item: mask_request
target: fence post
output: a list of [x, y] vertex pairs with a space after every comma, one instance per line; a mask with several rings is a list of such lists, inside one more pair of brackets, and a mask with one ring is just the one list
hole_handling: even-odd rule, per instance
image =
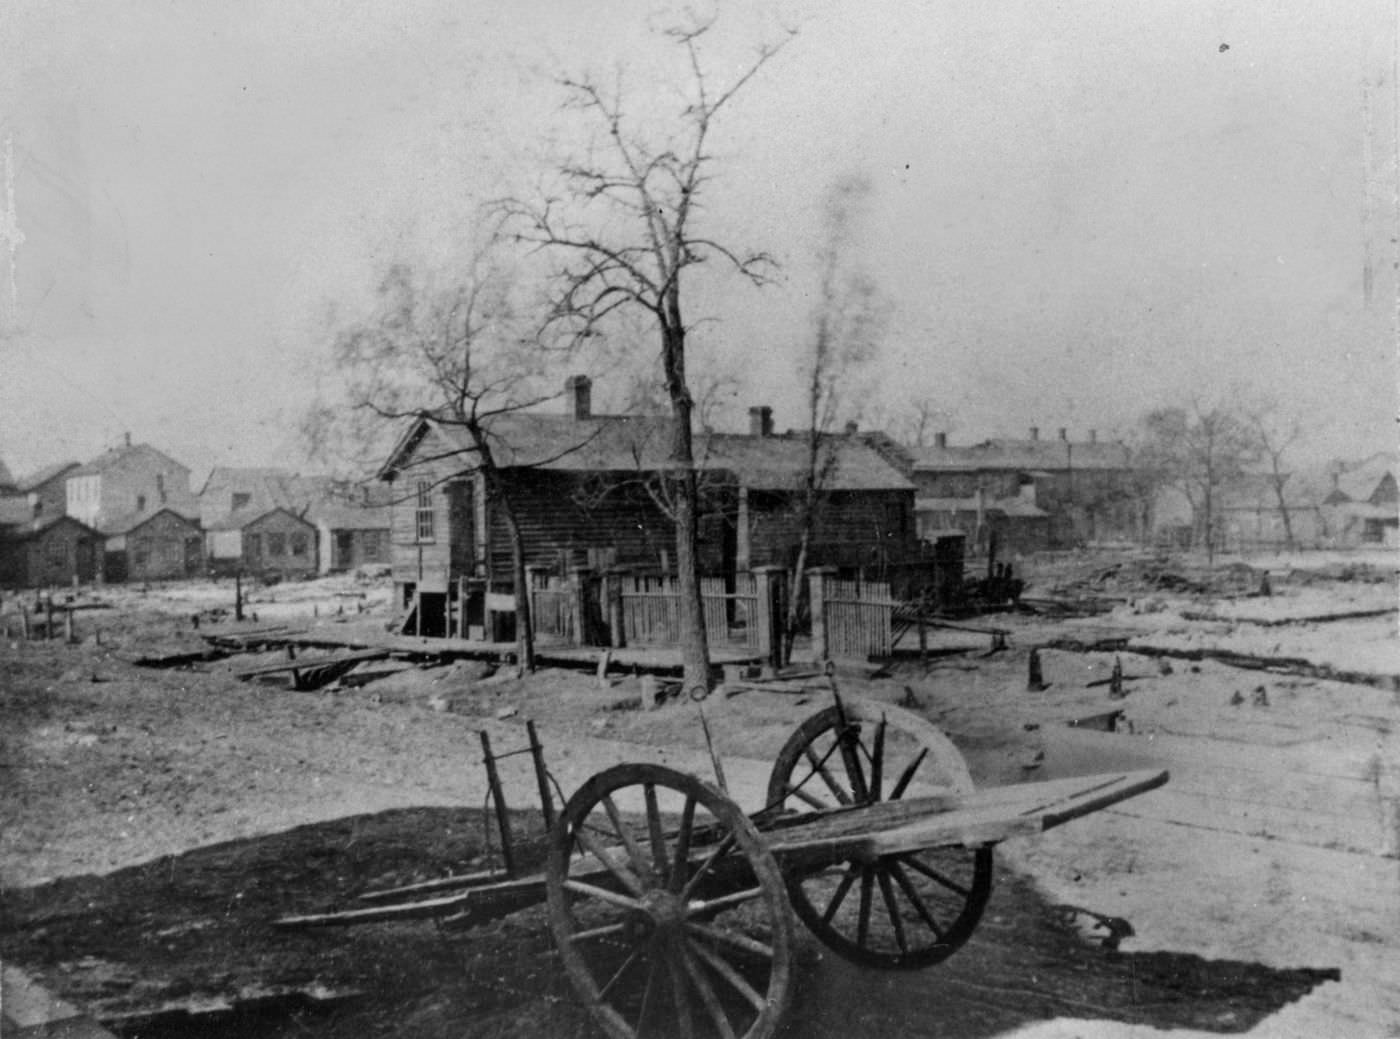
[[604, 576], [604, 595], [606, 603], [606, 612], [609, 635], [609, 645], [616, 648], [624, 647], [626, 642], [622, 595], [622, 585], [623, 571], [614, 568], [608, 570]]
[[584, 646], [591, 644], [588, 620], [589, 616], [587, 598], [587, 593], [590, 586], [591, 569], [587, 567], [575, 567], [570, 571], [571, 611], [573, 615], [573, 633], [575, 645]]
[[756, 616], [751, 619], [757, 629], [757, 647], [765, 661], [779, 668], [783, 665], [783, 633], [779, 594], [785, 575], [784, 569], [778, 566], [764, 565], [753, 569]]
[[836, 568], [828, 566], [820, 566], [808, 569], [807, 574], [808, 578], [812, 641], [812, 655], [814, 663], [825, 664], [830, 658], [830, 643], [826, 612], [827, 583], [836, 572]]

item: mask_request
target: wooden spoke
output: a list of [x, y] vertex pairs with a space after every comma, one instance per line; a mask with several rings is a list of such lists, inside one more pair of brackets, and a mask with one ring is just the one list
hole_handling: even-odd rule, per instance
[[693, 796], [687, 796], [684, 804], [681, 821], [676, 837], [673, 862], [667, 884], [668, 890], [678, 892], [687, 879], [686, 875], [697, 801]]
[[752, 955], [771, 960], [775, 955], [775, 948], [744, 935], [728, 931], [709, 924], [696, 921], [688, 921], [686, 925], [687, 930], [710, 939], [715, 942], [726, 945]]
[[623, 822], [618, 809], [611, 796], [606, 795], [600, 800], [617, 835], [624, 847], [635, 871], [643, 878], [651, 878], [652, 870], [630, 830]]
[[862, 746], [858, 730], [851, 726], [846, 726], [837, 736], [840, 746], [841, 756], [851, 788], [854, 803], [865, 803], [870, 799], [863, 766], [857, 749]]
[[840, 804], [847, 805], [852, 803], [851, 794], [838, 783], [826, 766], [825, 762], [831, 751], [819, 759], [809, 744], [805, 749], [805, 754], [814, 772], [820, 776]]
[[634, 898], [575, 879], [568, 879], [563, 883], [564, 888], [570, 891], [603, 901], [622, 908], [638, 912], [645, 911], [642, 903]]
[[802, 801], [811, 807], [819, 811], [830, 810], [833, 806], [815, 795], [808, 792], [800, 786], [788, 785], [787, 790], [788, 794]]
[[881, 799], [886, 730], [886, 718], [882, 715], [876, 727], [872, 742], [871, 761], [870, 795], [876, 802]]
[[860, 867], [854, 863], [847, 865], [846, 871], [839, 884], [821, 919], [823, 924], [829, 924], [836, 914], [854, 882], [860, 874]]
[[655, 784], [645, 784], [643, 789], [648, 830], [652, 853], [652, 874], [663, 886], [669, 881], [669, 855], [663, 834]]
[[692, 952], [701, 958], [717, 973], [722, 977], [756, 1009], [761, 1011], [767, 1005], [764, 997], [752, 987], [744, 977], [727, 961], [703, 944], [697, 942], [691, 945]]
[[694, 1039], [694, 1029], [690, 1002], [683, 970], [679, 961], [680, 951], [667, 949], [665, 957], [672, 984], [674, 1002], [682, 1039]]
[[[599, 998], [604, 999], [630, 967], [635, 963], [645, 947], [638, 945], [633, 948], [609, 980], [599, 991]], [[652, 981], [652, 975], [654, 971], [654, 967], [648, 969], [648, 978], [647, 985], [649, 991]], [[646, 993], [644, 992], [643, 1001], [644, 1006], [646, 1001]]]
[[699, 992], [701, 1000], [714, 1024], [721, 1039], [736, 1039], [732, 1026], [713, 988], [686, 946], [682, 943], [679, 948], [685, 972], [695, 989]]
[[886, 864], [890, 874], [901, 888], [909, 902], [940, 942], [944, 940], [944, 932], [924, 902], [921, 896], [898, 862], [890, 861]]
[[704, 916], [724, 910], [761, 897], [764, 889], [760, 886], [730, 894], [707, 901], [695, 902], [690, 903], [687, 907], [687, 916]]
[[881, 893], [900, 952], [906, 954], [910, 951], [904, 928], [904, 924], [888, 873], [885, 869], [877, 868], [877, 877]]
[[622, 934], [629, 925], [625, 920], [576, 932], [569, 936], [571, 943]]
[[574, 827], [573, 836], [589, 855], [615, 876], [624, 887], [640, 898], [644, 889], [640, 879], [634, 875], [618, 862], [610, 850], [602, 846], [591, 836], [587, 835], [587, 829], [583, 827]]
[[954, 881], [938, 871], [927, 865], [918, 858], [916, 853], [910, 853], [898, 857], [900, 861], [949, 890], [961, 896], [966, 897], [970, 894], [970, 889]]
[[890, 793], [889, 800], [896, 800], [900, 799], [912, 780], [916, 772], [928, 754], [928, 748], [922, 748], [917, 755], [905, 768], [901, 773]]
[[861, 883], [856, 945], [864, 948], [868, 944], [873, 884], [873, 877], [869, 868], [863, 866], [861, 870]]
[[684, 900], [688, 900], [701, 880], [711, 872], [717, 862], [735, 848], [736, 838], [732, 834], [725, 837], [711, 852], [687, 881], [681, 892], [680, 897]]
[[[646, 1020], [659, 974], [659, 965], [654, 961], [648, 964], [647, 980], [642, 997], [637, 1019], [637, 1028], [634, 1034], [639, 1037], [642, 1026]], [[600, 999], [605, 994], [600, 993]]]

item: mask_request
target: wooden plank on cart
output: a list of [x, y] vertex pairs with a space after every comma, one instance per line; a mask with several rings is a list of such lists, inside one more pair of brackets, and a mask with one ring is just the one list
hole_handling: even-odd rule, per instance
[[331, 666], [384, 659], [390, 655], [388, 650], [365, 650], [345, 654], [322, 657], [309, 657], [253, 667], [234, 672], [235, 677], [244, 679], [254, 677], [290, 672], [304, 671]]
[[966, 794], [950, 793], [900, 802], [886, 802], [822, 815], [811, 821], [773, 830], [767, 834], [771, 850], [786, 865], [815, 865], [855, 859], [872, 860], [881, 856], [943, 846], [974, 846], [1041, 832], [1161, 786], [1169, 780], [1166, 770], [1143, 770], [989, 788]]

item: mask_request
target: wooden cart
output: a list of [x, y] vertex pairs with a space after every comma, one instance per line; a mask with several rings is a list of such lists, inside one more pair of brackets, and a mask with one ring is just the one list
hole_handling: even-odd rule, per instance
[[712, 1035], [764, 1039], [774, 1033], [787, 1006], [792, 972], [795, 916], [826, 946], [851, 960], [876, 968], [902, 970], [933, 965], [955, 952], [972, 935], [990, 895], [994, 845], [1010, 837], [1037, 833], [1160, 786], [1169, 778], [1165, 771], [1126, 772], [975, 790], [963, 758], [947, 738], [925, 719], [897, 707], [841, 698], [800, 725], [779, 753], [770, 776], [766, 808], [750, 817], [716, 786], [688, 774], [656, 764], [620, 764], [591, 777], [567, 802], [551, 829], [548, 861], [544, 872], [436, 896], [451, 880], [379, 894], [410, 901], [282, 922], [287, 925], [342, 924], [428, 915], [472, 924], [545, 900], [554, 941], [572, 984], [604, 1033], [617, 1039]]

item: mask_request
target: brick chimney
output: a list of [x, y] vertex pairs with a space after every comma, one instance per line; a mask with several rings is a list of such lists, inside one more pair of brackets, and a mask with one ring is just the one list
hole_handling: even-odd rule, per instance
[[565, 380], [565, 389], [571, 417], [579, 420], [591, 418], [591, 379], [585, 375], [574, 375]]
[[947, 432], [940, 431], [935, 433], [935, 447], [939, 449], [947, 449]]
[[1038, 441], [1039, 437], [1039, 427], [1031, 426], [1029, 429], [1029, 439], [1032, 441]]
[[773, 427], [772, 408], [768, 406], [749, 407], [750, 425], [750, 435], [757, 437], [768, 437], [773, 435]]

